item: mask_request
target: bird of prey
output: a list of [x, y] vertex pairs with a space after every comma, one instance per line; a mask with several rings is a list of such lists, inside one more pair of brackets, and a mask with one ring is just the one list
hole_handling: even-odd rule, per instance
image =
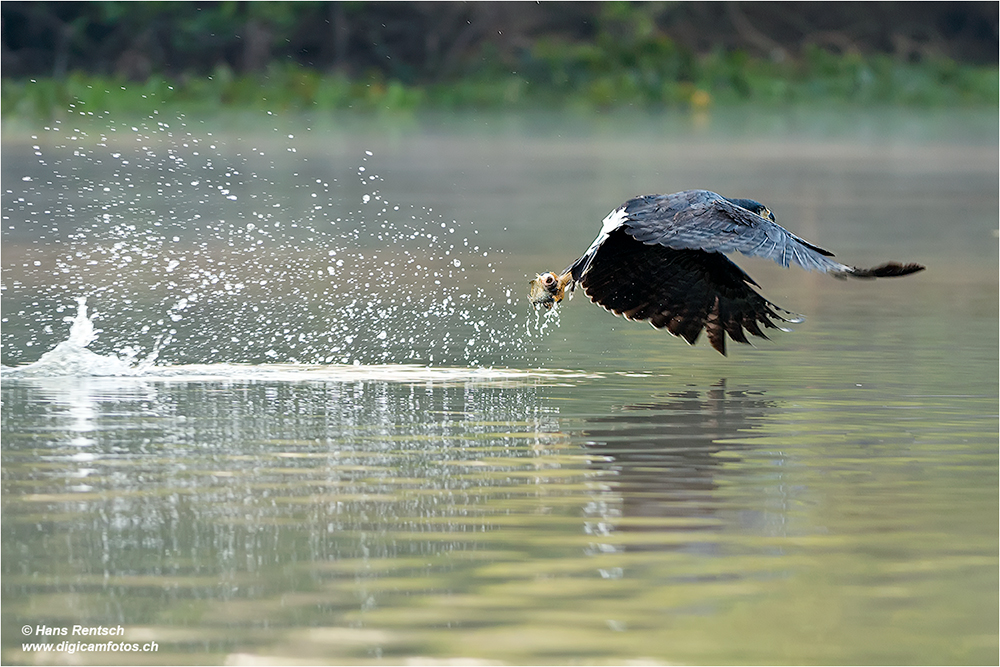
[[802, 318], [773, 304], [752, 288], [760, 285], [723, 254], [737, 251], [745, 255], [769, 258], [786, 268], [793, 263], [805, 269], [829, 273], [836, 277], [870, 278], [902, 276], [924, 270], [924, 265], [890, 262], [865, 270], [832, 260], [833, 254], [780, 227], [767, 207], [751, 199], [731, 199], [707, 190], [690, 190], [666, 195], [645, 195], [629, 200], [605, 217], [600, 233], [584, 254], [561, 273], [545, 272], [532, 279], [529, 296], [532, 304], [550, 309], [580, 284], [591, 301], [631, 320], [648, 320], [653, 327], [662, 328], [694, 345], [703, 328], [713, 348], [726, 355], [726, 335], [739, 343], [749, 343], [745, 332], [767, 339], [761, 328], [780, 328], [774, 321], [797, 322]]

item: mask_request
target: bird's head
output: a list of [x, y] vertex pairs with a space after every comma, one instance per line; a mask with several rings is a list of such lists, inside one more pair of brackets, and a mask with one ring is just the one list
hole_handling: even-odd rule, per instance
[[530, 282], [529, 299], [534, 306], [543, 306], [547, 309], [550, 309], [564, 298], [566, 286], [570, 279], [570, 273], [560, 276], [552, 272], [539, 274]]
[[749, 199], [729, 199], [730, 202], [739, 206], [775, 223], [775, 218], [772, 212], [765, 206], [759, 202]]

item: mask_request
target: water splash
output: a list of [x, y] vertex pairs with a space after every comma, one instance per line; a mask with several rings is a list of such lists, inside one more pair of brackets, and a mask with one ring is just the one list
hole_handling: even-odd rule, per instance
[[63, 320], [71, 323], [69, 337], [65, 343], [70, 347], [82, 349], [86, 347], [97, 338], [97, 335], [100, 331], [94, 326], [93, 321], [88, 315], [87, 302], [86, 297], [78, 297], [77, 301], [78, 307], [76, 317], [71, 318], [67, 317]]
[[[42, 356], [38, 361], [18, 367], [1, 366], [4, 379], [25, 379], [44, 382], [46, 387], [62, 395], [75, 396], [75, 392], [56, 379], [70, 376], [78, 378], [130, 377], [133, 382], [146, 380], [167, 381], [233, 381], [351, 382], [366, 381], [442, 385], [457, 384], [522, 385], [526, 382], [565, 384], [602, 376], [598, 373], [556, 369], [516, 369], [485, 367], [436, 367], [413, 364], [316, 364], [312, 365], [281, 363], [259, 365], [223, 363], [155, 366], [160, 351], [171, 341], [158, 339], [150, 354], [138, 361], [135, 349], [127, 348], [118, 354], [100, 355], [86, 348], [102, 333], [93, 324], [99, 313], [88, 314], [87, 299], [81, 296], [77, 301], [76, 316], [63, 318], [71, 324], [68, 337]], [[143, 385], [127, 385], [131, 389]]]
[[137, 352], [130, 347], [121, 355], [101, 355], [87, 349], [101, 331], [94, 326], [95, 313], [89, 316], [86, 297], [78, 297], [76, 316], [63, 318], [71, 324], [68, 338], [43, 355], [37, 362], [14, 368], [4, 367], [4, 375], [8, 377], [98, 376], [131, 376], [140, 375], [153, 366], [161, 348], [161, 340], [155, 342], [152, 352], [136, 363]]
[[120, 123], [105, 114], [100, 128], [56, 124], [31, 140], [36, 162], [12, 198], [5, 199], [4, 242], [22, 261], [4, 264], [4, 363], [31, 361], [33, 348], [51, 345], [58, 339], [53, 316], [69, 298], [86, 293], [104, 314], [98, 352], [138, 357], [162, 336], [176, 341], [162, 356], [167, 363], [253, 363], [493, 365], [532, 366], [535, 343], [521, 331], [522, 314], [513, 308], [511, 287], [495, 279], [504, 253], [478, 242], [474, 222], [445, 219], [428, 206], [392, 202], [369, 149], [352, 164], [317, 165], [316, 152], [292, 144], [293, 135], [243, 137], [209, 131], [181, 117], [171, 121], [155, 114], [141, 123]]
[[[542, 338], [550, 333], [550, 326], [554, 329], [561, 327], [561, 315], [560, 304], [557, 303], [548, 309], [537, 307], [532, 308], [533, 317], [530, 317], [525, 323], [525, 336], [530, 337]], [[568, 298], [573, 298], [571, 293]]]

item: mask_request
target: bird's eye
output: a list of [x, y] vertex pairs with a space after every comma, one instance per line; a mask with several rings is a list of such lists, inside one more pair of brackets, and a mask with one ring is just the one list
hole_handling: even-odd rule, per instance
[[542, 282], [545, 287], [552, 287], [556, 282], [556, 278], [554, 274], [550, 273], [547, 273], [542, 276]]

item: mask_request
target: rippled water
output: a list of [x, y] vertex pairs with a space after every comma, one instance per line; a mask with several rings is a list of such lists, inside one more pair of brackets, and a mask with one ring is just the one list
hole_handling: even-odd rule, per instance
[[[81, 151], [61, 127], [26, 143], [4, 138], [3, 363], [22, 367], [68, 339], [127, 376], [2, 372], [2, 645], [5, 664], [197, 664], [498, 662], [509, 663], [995, 663], [998, 657], [997, 262], [996, 118], [924, 116], [824, 121], [782, 117], [702, 126], [677, 119], [638, 119], [631, 128], [488, 119], [446, 126], [314, 130], [324, 140], [294, 141], [284, 127], [219, 140], [215, 161], [243, 150], [238, 198], [201, 200], [203, 185], [178, 187], [168, 213], [141, 196], [101, 195], [110, 146]], [[741, 261], [775, 302], [809, 317], [794, 331], [720, 357], [702, 342], [694, 348], [643, 325], [623, 322], [578, 298], [561, 308], [559, 321], [537, 321], [522, 300], [528, 274], [561, 267], [587, 246], [605, 212], [634, 193], [704, 187], [760, 199], [790, 228], [860, 266], [888, 259], [921, 261], [929, 270], [902, 280], [848, 283]], [[71, 629], [73, 624], [123, 626], [125, 643], [156, 644], [156, 652], [40, 650], [39, 626]], [[119, 184], [144, 183], [181, 139], [136, 131], [160, 139], [150, 171], [117, 167]], [[382, 233], [391, 286], [358, 280]], [[245, 229], [257, 194], [282, 212], [259, 231]], [[330, 185], [326, 208], [315, 212], [299, 198], [317, 178]], [[98, 331], [71, 333], [69, 321], [84, 295]], [[365, 194], [391, 202], [388, 211], [365, 209]], [[131, 206], [140, 220], [99, 223]], [[357, 177], [365, 164], [380, 175], [377, 188]], [[654, 129], [665, 137], [659, 150], [647, 140]], [[274, 281], [250, 290], [247, 276]], [[338, 275], [334, 256], [355, 268]]]

